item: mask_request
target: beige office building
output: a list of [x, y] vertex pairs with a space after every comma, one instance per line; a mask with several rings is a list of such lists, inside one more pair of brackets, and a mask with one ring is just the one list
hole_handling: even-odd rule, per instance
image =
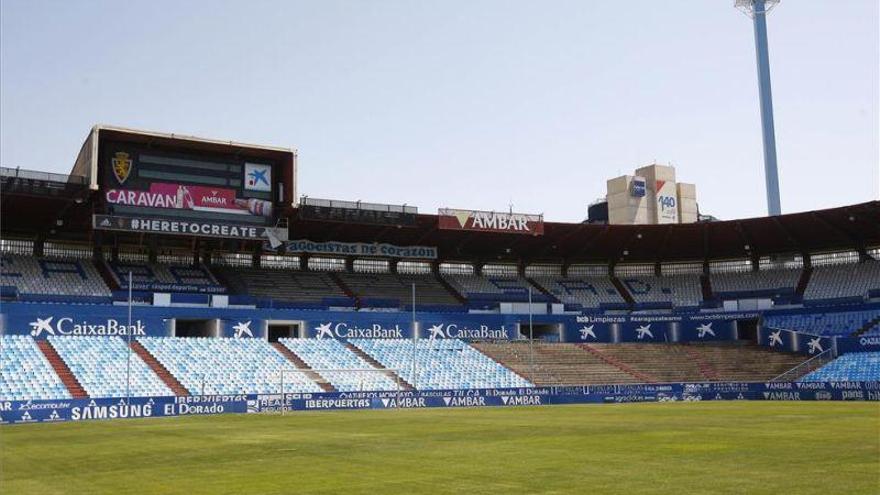
[[691, 223], [696, 222], [698, 217], [695, 184], [677, 183], [674, 167], [654, 164], [636, 170], [634, 175], [624, 175], [607, 181], [607, 189], [608, 215], [610, 224], [652, 224]]

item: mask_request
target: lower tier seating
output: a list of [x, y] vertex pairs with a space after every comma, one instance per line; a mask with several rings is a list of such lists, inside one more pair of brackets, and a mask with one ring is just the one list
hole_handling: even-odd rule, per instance
[[0, 335], [0, 399], [7, 400], [71, 399], [70, 394], [31, 336], [7, 335]]
[[[128, 391], [133, 396], [173, 396], [172, 392], [137, 354], [130, 352], [125, 341], [118, 337], [49, 336], [48, 340], [91, 398], [112, 397], [125, 397]], [[130, 363], [130, 375], [127, 369]]]
[[531, 346], [526, 342], [511, 342], [507, 343], [475, 343], [473, 346], [493, 359], [503, 364], [535, 384], [541, 386], [581, 385], [586, 384], [616, 384], [645, 382], [623, 371], [619, 368], [608, 363], [596, 355], [589, 352], [578, 344], [560, 343], [535, 343]]
[[735, 381], [739, 382], [758, 381], [766, 381], [776, 377], [794, 368], [809, 358], [798, 354], [773, 351], [767, 348], [753, 343], [741, 342], [728, 342], [730, 343], [698, 344], [680, 344], [688, 347], [700, 362], [708, 364], [715, 373], [717, 381]]
[[632, 343], [610, 344], [558, 344], [534, 343], [532, 350], [527, 342], [477, 343], [475, 347], [540, 386], [598, 384], [726, 381], [764, 381], [775, 377], [795, 367], [808, 358], [795, 354], [780, 353], [752, 344], [731, 343], [717, 344], [646, 344]]
[[847, 354], [843, 355], [832, 361], [821, 368], [803, 377], [798, 381], [817, 381], [821, 382], [832, 381], [880, 381], [880, 352], [866, 352]]
[[[397, 386], [393, 380], [362, 359], [340, 342], [332, 339], [292, 339], [284, 338], [279, 341], [303, 360], [308, 366], [317, 371], [319, 375], [330, 382], [340, 392], [367, 390], [365, 391], [397, 390]], [[366, 372], [326, 371], [328, 370], [371, 370]]]
[[150, 337], [142, 337], [137, 340], [192, 394], [254, 394], [279, 393], [281, 388], [281, 371], [284, 370], [283, 382], [286, 392], [322, 392], [321, 388], [265, 341], [257, 339]]
[[531, 385], [528, 381], [480, 352], [473, 347], [457, 339], [419, 340], [417, 344], [415, 374], [412, 369], [413, 357], [413, 341], [405, 339], [371, 340], [365, 339], [351, 339], [352, 343], [388, 368], [395, 370], [402, 378], [420, 390], [526, 387]]

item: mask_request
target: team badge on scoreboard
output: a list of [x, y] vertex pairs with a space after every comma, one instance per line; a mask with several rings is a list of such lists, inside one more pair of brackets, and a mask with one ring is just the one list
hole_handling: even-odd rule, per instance
[[129, 177], [133, 168], [133, 162], [131, 159], [129, 154], [125, 152], [116, 152], [112, 160], [112, 166], [113, 172], [119, 184], [123, 184]]
[[250, 163], [245, 163], [245, 190], [254, 191], [271, 192], [271, 170], [270, 165]]

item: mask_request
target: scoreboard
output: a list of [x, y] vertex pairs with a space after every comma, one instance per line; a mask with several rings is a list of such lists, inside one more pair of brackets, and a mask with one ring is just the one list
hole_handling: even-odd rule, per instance
[[86, 167], [85, 162], [91, 162], [89, 173], [92, 187], [100, 192], [93, 224], [98, 229], [214, 237], [286, 239], [286, 229], [275, 228], [279, 215], [286, 210], [294, 193], [295, 157], [292, 151], [176, 136], [117, 129], [96, 128], [80, 153], [90, 155], [74, 166]]

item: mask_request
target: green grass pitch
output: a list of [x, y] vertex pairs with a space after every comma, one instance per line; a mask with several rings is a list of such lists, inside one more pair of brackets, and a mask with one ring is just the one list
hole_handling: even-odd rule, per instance
[[314, 412], [279, 415], [233, 415], [10, 426], [0, 427], [0, 493], [23, 495], [127, 493], [164, 494], [450, 494], [601, 493], [862, 494], [880, 494], [880, 403], [784, 402], [705, 402], [500, 408]]

